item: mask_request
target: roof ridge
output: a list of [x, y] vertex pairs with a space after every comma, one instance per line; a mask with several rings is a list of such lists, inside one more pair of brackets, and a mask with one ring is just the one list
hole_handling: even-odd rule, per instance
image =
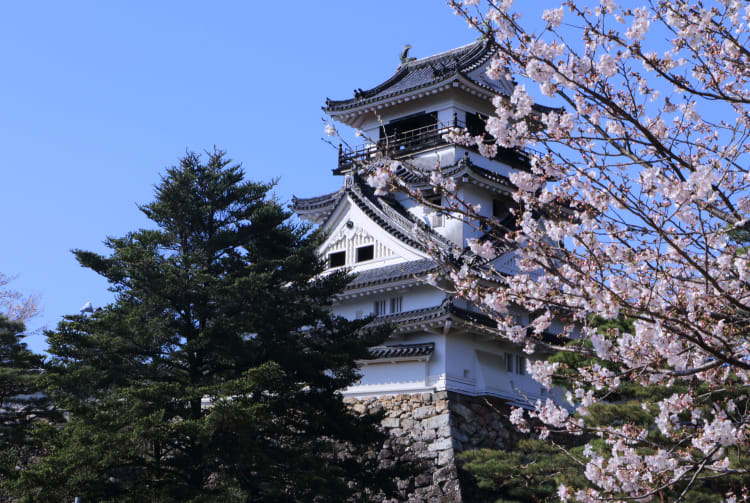
[[485, 41], [484, 39], [479, 39], [461, 46], [444, 51], [439, 53], [409, 61], [400, 65], [397, 69], [407, 66], [418, 66], [446, 56], [452, 53], [459, 53], [472, 46], [477, 46], [484, 45]]
[[[401, 239], [401, 240], [422, 251], [426, 251], [427, 248], [418, 240], [412, 237], [412, 231], [416, 227], [430, 237], [438, 246], [447, 247], [456, 246], [450, 240], [435, 231], [408, 211], [394, 198], [388, 198], [375, 196], [373, 189], [367, 185], [363, 185], [356, 180], [351, 189], [353, 193], [358, 193], [371, 205], [386, 218], [396, 225], [390, 225], [400, 234], [405, 235], [408, 241]], [[402, 226], [401, 230], [395, 226]]]
[[344, 188], [343, 186], [335, 191], [318, 196], [308, 197], [307, 198], [292, 196], [292, 202], [301, 202], [310, 203], [319, 201], [327, 199], [339, 194], [339, 193], [343, 192]]
[[[395, 73], [384, 82], [368, 90], [356, 89], [353, 98], [342, 100], [335, 100], [327, 99], [323, 110], [330, 114], [340, 112], [358, 106], [383, 100], [398, 95], [443, 82], [447, 82], [457, 75], [467, 75], [484, 65], [489, 58], [494, 52], [492, 41], [488, 39], [481, 39], [458, 47], [432, 55], [402, 63], [396, 69]], [[488, 86], [477, 82], [472, 77], [468, 76], [469, 83], [483, 88], [495, 94], [509, 95], [508, 88]]]

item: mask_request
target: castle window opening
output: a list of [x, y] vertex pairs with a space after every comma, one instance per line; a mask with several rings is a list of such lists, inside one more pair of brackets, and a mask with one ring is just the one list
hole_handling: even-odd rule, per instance
[[339, 251], [341, 252], [336, 252], [328, 254], [328, 264], [329, 268], [340, 267], [345, 265], [346, 259], [346, 251]]
[[360, 262], [372, 260], [374, 257], [374, 245], [370, 245], [366, 246], [360, 247], [356, 249], [356, 262]]

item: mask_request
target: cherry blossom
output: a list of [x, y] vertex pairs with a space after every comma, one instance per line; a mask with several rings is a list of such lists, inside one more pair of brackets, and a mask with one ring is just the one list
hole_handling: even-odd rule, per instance
[[548, 23], [550, 27], [554, 28], [560, 25], [562, 21], [564, 14], [564, 8], [560, 7], [556, 9], [548, 9], [543, 12], [542, 19]]
[[[582, 461], [590, 487], [559, 487], [558, 495], [562, 501], [648, 500], [662, 488], [675, 484], [688, 487], [698, 479], [743, 472], [726, 452], [750, 447], [747, 431], [750, 420], [750, 232], [750, 54], [750, 7], [739, 1], [656, 0], [641, 6], [604, 0], [586, 5], [571, 0], [542, 14], [542, 30], [525, 31], [521, 16], [512, 10], [512, 1], [452, 1], [448, 3], [476, 29], [494, 40], [497, 50], [486, 72], [489, 79], [513, 78], [517, 82], [510, 96], [497, 96], [483, 135], [453, 127], [443, 138], [494, 159], [500, 147], [527, 151], [530, 165], [507, 174], [515, 189], [515, 228], [508, 229], [459, 197], [458, 182], [437, 167], [426, 174], [434, 191], [444, 194], [451, 214], [486, 232], [485, 239], [466, 241], [466, 248], [446, 252], [441, 244], [426, 245], [444, 269], [440, 277], [451, 281], [454, 294], [480, 307], [496, 320], [499, 335], [529, 352], [546, 350], [530, 357], [529, 374], [547, 388], [553, 377], [570, 379], [567, 405], [540, 400], [512, 410], [509, 420], [523, 431], [533, 431], [542, 438], [552, 432], [587, 433], [604, 440], [605, 449], [587, 446]], [[681, 391], [642, 403], [649, 427], [627, 424], [589, 425], [591, 409], [624, 385], [679, 387]], [[368, 181], [379, 194], [401, 189], [419, 201], [423, 196], [399, 181], [395, 167], [386, 159], [367, 167]], [[561, 349], [596, 359], [600, 362], [574, 369], [544, 361], [543, 355]], [[519, 275], [496, 274], [491, 261], [503, 250], [512, 248]], [[595, 316], [605, 320], [628, 319], [633, 329], [601, 332], [590, 322]], [[740, 492], [725, 495], [730, 502]], [[648, 432], [661, 433], [655, 441]]]
[[375, 189], [375, 195], [384, 195], [388, 193], [389, 186], [392, 182], [393, 177], [393, 173], [388, 164], [381, 164], [375, 168], [373, 172], [367, 177], [366, 182]]
[[[498, 50], [487, 72], [488, 78], [517, 80], [512, 95], [492, 100], [497, 113], [486, 121], [486, 134], [473, 136], [459, 129], [450, 132], [446, 139], [494, 157], [490, 145], [531, 151], [529, 169], [511, 171], [518, 231], [508, 232], [464, 205], [458, 208], [467, 220], [489, 227], [493, 245], [513, 247], [520, 274], [504, 277], [498, 286], [475, 280], [488, 274], [471, 268], [456, 276], [458, 294], [480, 305], [497, 320], [500, 333], [525, 348], [549, 346], [543, 336], [554, 327], [565, 326], [557, 337], [586, 343], [566, 347], [599, 359], [603, 364], [565, 370], [571, 377], [570, 410], [550, 401], [536, 403], [530, 416], [544, 424], [537, 432], [588, 430], [607, 441], [608, 451], [589, 450], [585, 465], [591, 488], [560, 487], [560, 500], [594, 501], [623, 498], [647, 499], [662, 487], [739, 470], [723, 452], [731, 446], [747, 450], [748, 393], [741, 393], [750, 383], [750, 265], [745, 249], [750, 241], [750, 113], [750, 29], [750, 6], [736, 1], [661, 0], [633, 5], [604, 0], [586, 5], [572, 1], [543, 12], [544, 29], [528, 32], [510, 3], [490, 0], [485, 8], [475, 3], [449, 2], [473, 27], [494, 39]], [[667, 386], [680, 383], [686, 391], [642, 405], [665, 440], [664, 446], [648, 443], [644, 428], [613, 424], [589, 428], [584, 419], [590, 407], [624, 383]], [[606, 319], [628, 318], [634, 329], [602, 333], [589, 325], [593, 315]], [[530, 375], [547, 387], [560, 368], [536, 358], [529, 366]], [[525, 429], [533, 428], [516, 408], [511, 419]], [[477, 241], [466, 243], [473, 256], [488, 255]], [[515, 315], [509, 306], [534, 314], [529, 321]], [[445, 191], [445, 180], [436, 175], [432, 185]], [[536, 111], [535, 101], [553, 108]], [[722, 399], [728, 388], [738, 396]]]
[[482, 242], [476, 239], [468, 239], [467, 244], [470, 249], [474, 253], [478, 256], [487, 260], [491, 260], [495, 258], [497, 254], [491, 242], [486, 241]]

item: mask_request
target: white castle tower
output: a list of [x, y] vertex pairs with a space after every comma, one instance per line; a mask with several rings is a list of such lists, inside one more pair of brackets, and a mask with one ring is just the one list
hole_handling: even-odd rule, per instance
[[[332, 172], [343, 177], [343, 187], [334, 193], [312, 198], [293, 200], [293, 210], [303, 219], [321, 226], [329, 236], [319, 249], [331, 269], [346, 268], [357, 276], [338, 298], [333, 311], [350, 319], [376, 314], [375, 323], [391, 323], [396, 330], [384, 346], [372, 348], [372, 359], [362, 362], [360, 382], [342, 392], [356, 410], [387, 408], [384, 426], [390, 430], [393, 441], [385, 446], [385, 462], [397, 462], [401, 459], [423, 459], [429, 464], [426, 475], [403, 483], [404, 499], [461, 500], [462, 496], [454, 455], [459, 450], [478, 447], [503, 447], [512, 435], [503, 416], [509, 405], [525, 405], [550, 395], [526, 373], [526, 355], [519, 346], [511, 343], [496, 330], [496, 323], [475, 306], [425, 281], [437, 268], [427, 250], [426, 234], [431, 241], [465, 247], [467, 239], [481, 237], [482, 231], [447, 213], [443, 215], [397, 192], [379, 198], [365, 181], [367, 173], [361, 168], [385, 149], [391, 159], [405, 159], [427, 172], [439, 163], [445, 177], [454, 177], [458, 198], [481, 207], [480, 213], [513, 227], [511, 195], [515, 188], [507, 176], [514, 170], [527, 170], [529, 161], [523, 152], [500, 149], [493, 160], [480, 156], [476, 149], [447, 143], [442, 137], [451, 127], [464, 127], [474, 134], [484, 131], [484, 119], [493, 113], [492, 98], [512, 95], [514, 83], [489, 79], [485, 74], [494, 50], [487, 38], [473, 43], [426, 58], [410, 58], [406, 47], [394, 76], [369, 91], [356, 90], [353, 99], [338, 101], [327, 100], [324, 109], [331, 119], [362, 131], [372, 141], [352, 149], [340, 147], [337, 166]], [[407, 175], [406, 181], [432, 203], [447, 206], [422, 177]], [[499, 273], [516, 274], [513, 250], [506, 250], [493, 262]], [[529, 322], [527, 313], [517, 312], [522, 322]]]

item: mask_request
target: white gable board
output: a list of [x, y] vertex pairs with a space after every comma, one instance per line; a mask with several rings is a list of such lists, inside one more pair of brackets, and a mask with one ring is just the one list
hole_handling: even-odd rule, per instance
[[[357, 270], [361, 270], [384, 266], [402, 262], [428, 258], [427, 254], [416, 249], [397, 239], [375, 222], [350, 200], [347, 196], [340, 203], [323, 227], [329, 237], [321, 245], [318, 251], [321, 257], [327, 257], [330, 253], [345, 252], [346, 256], [345, 266]], [[362, 246], [374, 245], [374, 259], [356, 263], [356, 250]]]

